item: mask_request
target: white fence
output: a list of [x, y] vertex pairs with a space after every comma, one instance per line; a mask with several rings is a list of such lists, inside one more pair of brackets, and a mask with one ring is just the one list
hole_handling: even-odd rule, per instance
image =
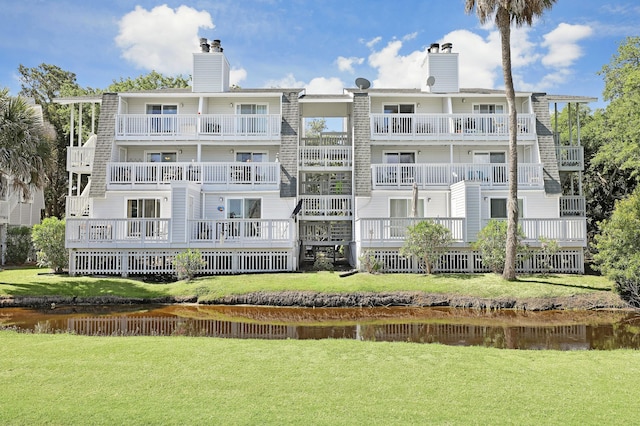
[[277, 189], [280, 181], [280, 164], [275, 162], [271, 163], [242, 163], [238, 162], [224, 163], [198, 163], [192, 162], [156, 163], [119, 162], [121, 163], [109, 163], [107, 171], [107, 185], [167, 184], [173, 181], [186, 181], [206, 184], [221, 185], [251, 185]]
[[346, 218], [353, 216], [352, 205], [352, 200], [351, 196], [330, 195], [324, 196], [314, 196], [306, 195], [299, 198], [302, 203], [300, 212], [301, 216], [328, 217], [331, 219], [336, 219], [341, 217]]
[[581, 146], [556, 146], [556, 155], [559, 169], [563, 171], [580, 171], [584, 169], [584, 148]]
[[290, 243], [286, 245], [291, 246], [295, 236], [294, 223], [292, 219], [233, 219], [215, 220], [200, 219], [196, 220], [189, 220], [189, 242], [206, 242], [215, 243], [220, 245], [238, 243], [242, 244], [251, 243], [260, 243], [261, 246], [275, 245], [279, 243]]
[[299, 150], [300, 159], [299, 163], [300, 167], [307, 168], [340, 168], [351, 167], [352, 163], [352, 151], [351, 147], [331, 146], [301, 146]]
[[361, 237], [363, 246], [378, 246], [381, 244], [387, 244], [391, 242], [400, 243], [404, 243], [408, 226], [413, 226], [422, 221], [432, 221], [444, 226], [451, 231], [451, 236], [454, 241], [462, 242], [466, 241], [466, 218], [359, 218]]
[[170, 219], [162, 218], [140, 218], [118, 219], [86, 219], [66, 218], [66, 240], [68, 244], [109, 243], [164, 243], [169, 242], [169, 231]]
[[[534, 250], [518, 255], [516, 269], [518, 273], [561, 273], [584, 274], [584, 255], [581, 249], [573, 250], [562, 250], [552, 256], [546, 256]], [[481, 273], [490, 271], [482, 262], [482, 257], [479, 252], [474, 251], [452, 250], [441, 256], [434, 268], [434, 272], [441, 273]], [[410, 257], [404, 257], [400, 255], [398, 249], [386, 249], [379, 248], [368, 251], [382, 266], [381, 272], [394, 273], [423, 273], [424, 269], [418, 259]]]
[[[182, 251], [174, 250], [160, 250], [156, 251], [142, 250], [72, 250], [70, 254], [69, 274], [76, 275], [103, 274], [108, 275], [147, 275], [151, 274], [168, 275], [175, 275], [175, 270], [173, 262], [176, 255]], [[198, 273], [207, 275], [270, 272], [285, 272], [295, 270], [294, 259], [292, 250], [200, 250], [206, 265]]]
[[[404, 164], [371, 164], [372, 170], [373, 188], [378, 189], [406, 187], [411, 187], [414, 182], [420, 187], [435, 186], [443, 186], [447, 187], [461, 181], [479, 182], [484, 187], [504, 187], [508, 185], [508, 169], [507, 164], [474, 164], [462, 163]], [[518, 186], [523, 187], [543, 187], [543, 165], [539, 163], [518, 163]]]
[[80, 172], [91, 173], [93, 164], [94, 161], [95, 147], [67, 147], [67, 170], [70, 171], [80, 173]]
[[219, 139], [246, 138], [252, 139], [279, 138], [281, 129], [281, 114], [185, 114], [118, 114], [116, 118], [116, 139], [132, 139], [143, 138], [164, 139], [175, 139], [180, 138], [184, 139], [205, 138]]
[[[436, 139], [499, 140], [507, 140], [509, 135], [508, 114], [371, 114], [371, 131], [373, 139]], [[536, 134], [535, 125], [535, 114], [518, 114], [518, 139], [534, 139]]]

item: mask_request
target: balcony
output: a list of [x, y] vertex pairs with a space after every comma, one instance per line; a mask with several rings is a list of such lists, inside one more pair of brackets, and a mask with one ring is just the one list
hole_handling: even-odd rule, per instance
[[311, 221], [309, 222], [301, 221], [299, 227], [299, 239], [305, 244], [312, 244], [322, 245], [323, 243], [327, 245], [334, 245], [340, 243], [348, 242], [352, 240], [352, 225], [350, 221], [345, 221], [317, 222]]
[[208, 185], [210, 189], [231, 190], [243, 190], [247, 189], [262, 190], [278, 190], [280, 182], [280, 163], [242, 163], [238, 162], [224, 163], [220, 162], [214, 163], [148, 163], [127, 162], [123, 163], [109, 163], [107, 170], [107, 188], [112, 189], [131, 189], [143, 185], [149, 186], [154, 185], [159, 186], [168, 185], [174, 181], [186, 181]]
[[281, 115], [277, 114], [184, 114], [180, 115], [172, 114], [117, 114], [116, 119], [116, 140], [269, 140], [280, 139], [281, 123]]
[[67, 196], [66, 201], [66, 217], [86, 217], [90, 216], [91, 197], [86, 196]]
[[466, 218], [441, 218], [365, 218], [359, 219], [360, 223], [360, 233], [361, 243], [363, 247], [400, 247], [404, 244], [407, 228], [425, 220], [430, 220], [444, 226], [451, 231], [451, 235], [454, 242], [466, 242]]
[[292, 219], [235, 219], [213, 220], [198, 219], [188, 221], [189, 230], [188, 239], [190, 243], [202, 243], [208, 247], [247, 247], [251, 246], [264, 247], [292, 247], [295, 236], [295, 226]]
[[351, 196], [330, 195], [306, 195], [300, 197], [301, 205], [300, 214], [303, 220], [308, 219], [337, 220], [350, 220], [353, 214], [352, 207], [352, 200]]
[[580, 146], [556, 146], [556, 155], [559, 171], [582, 171], [584, 168], [584, 147]]
[[[371, 140], [395, 140], [446, 141], [457, 140], [480, 141], [509, 141], [508, 114], [371, 114]], [[534, 114], [518, 114], [518, 140], [535, 140], [536, 135]]]
[[[412, 226], [424, 220], [431, 220], [444, 226], [451, 231], [451, 235], [454, 243], [468, 243], [465, 218], [440, 218], [365, 218], [359, 219], [359, 226], [361, 243], [363, 247], [400, 247], [404, 244], [407, 227]], [[584, 247], [586, 243], [586, 222], [584, 218], [555, 218], [533, 219], [525, 218], [519, 220], [519, 224], [522, 228], [525, 235], [524, 243], [534, 245], [543, 237], [556, 240], [560, 244], [573, 246], [578, 245]], [[487, 224], [489, 220], [483, 220], [483, 227]]]
[[[506, 187], [508, 183], [508, 168], [506, 164], [475, 164], [453, 163], [438, 163], [434, 164], [372, 164], [372, 171], [373, 189], [410, 189], [415, 181], [419, 188], [434, 187], [447, 187], [460, 181], [477, 182], [484, 187]], [[543, 188], [543, 165], [539, 163], [532, 164], [520, 163], [518, 167], [518, 187]]]
[[158, 218], [97, 219], [66, 218], [66, 240], [68, 248], [95, 246], [107, 244], [113, 246], [139, 246], [145, 244], [169, 243], [169, 231], [170, 219]]
[[67, 171], [77, 173], [83, 173], [87, 174], [91, 173], [94, 159], [95, 147], [91, 146], [92, 147], [67, 147]]
[[586, 217], [586, 205], [584, 196], [560, 196], [560, 216], [563, 217], [567, 216], [571, 216]]
[[302, 146], [299, 149], [299, 163], [301, 170], [310, 171], [339, 170], [350, 170], [352, 163], [352, 148], [348, 146]]
[[[561, 244], [566, 244], [586, 246], [586, 221], [584, 217], [581, 218], [546, 218], [542, 219], [528, 218], [521, 218], [517, 220], [525, 235], [523, 242], [526, 244], [537, 243], [541, 237], [554, 240]], [[487, 224], [488, 220], [483, 220], [483, 226]]]

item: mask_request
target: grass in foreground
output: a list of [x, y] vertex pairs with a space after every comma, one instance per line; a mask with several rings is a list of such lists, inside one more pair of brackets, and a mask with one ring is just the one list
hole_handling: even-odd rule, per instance
[[497, 274], [444, 274], [440, 275], [404, 274], [384, 274], [374, 275], [361, 273], [341, 278], [337, 272], [263, 274], [203, 277], [189, 282], [179, 282], [167, 284], [147, 284], [138, 280], [115, 277], [106, 278], [86, 277], [76, 277], [48, 274], [46, 269], [30, 268], [4, 270], [0, 272], [0, 296], [113, 296], [147, 298], [167, 296], [198, 296], [202, 301], [232, 294], [240, 294], [258, 291], [305, 291], [349, 293], [366, 292], [423, 291], [429, 293], [444, 293], [488, 298], [511, 297], [521, 298], [532, 297], [552, 297], [591, 293], [611, 290], [612, 284], [608, 279], [598, 276], [564, 275], [534, 276], [523, 276], [516, 282], [505, 281]]
[[4, 424], [389, 424], [640, 424], [640, 411], [635, 408], [638, 398], [637, 378], [640, 374], [640, 351], [585, 352], [525, 351], [431, 345], [332, 340], [314, 341], [269, 341], [171, 337], [88, 337], [68, 335], [29, 335], [0, 331], [0, 410]]

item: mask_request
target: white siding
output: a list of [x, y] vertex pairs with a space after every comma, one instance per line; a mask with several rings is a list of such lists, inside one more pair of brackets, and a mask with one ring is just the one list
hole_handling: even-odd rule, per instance
[[459, 86], [458, 53], [428, 53], [426, 63], [426, 72], [424, 78], [423, 87], [426, 88], [426, 81], [429, 76], [435, 77], [435, 82], [430, 91], [433, 93], [454, 93], [459, 91]]
[[223, 54], [218, 52], [211, 52], [207, 53], [194, 53], [193, 58], [193, 70], [192, 83], [194, 92], [225, 92], [229, 90], [229, 66], [228, 62]]

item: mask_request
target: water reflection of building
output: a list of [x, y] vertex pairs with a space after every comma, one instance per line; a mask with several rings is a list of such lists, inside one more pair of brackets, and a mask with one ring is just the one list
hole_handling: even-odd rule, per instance
[[562, 325], [543, 327], [517, 326], [496, 326], [461, 324], [404, 323], [326, 326], [273, 324], [227, 321], [208, 319], [195, 319], [176, 317], [120, 317], [101, 317], [69, 318], [67, 328], [69, 332], [84, 335], [152, 335], [165, 336], [178, 335], [235, 338], [282, 339], [322, 339], [331, 338], [376, 341], [400, 341], [424, 343], [438, 343], [456, 346], [484, 346], [515, 349], [549, 349], [570, 350], [589, 349], [593, 347], [591, 334], [586, 325]]

